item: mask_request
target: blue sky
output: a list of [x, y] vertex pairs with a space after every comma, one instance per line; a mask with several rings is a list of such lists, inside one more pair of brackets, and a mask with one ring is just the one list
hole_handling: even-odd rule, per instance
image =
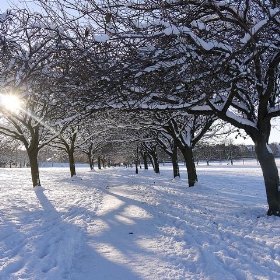
[[[0, 11], [4, 12], [8, 9], [12, 7], [10, 6], [16, 6], [23, 7], [25, 6], [24, 2], [26, 1], [20, 0], [1, 0]], [[36, 7], [36, 6], [32, 0], [28, 0], [25, 2], [27, 2], [29, 7]]]

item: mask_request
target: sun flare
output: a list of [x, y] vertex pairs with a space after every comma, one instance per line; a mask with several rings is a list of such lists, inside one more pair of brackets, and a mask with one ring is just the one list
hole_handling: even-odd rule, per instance
[[20, 101], [18, 97], [14, 95], [8, 94], [9, 95], [1, 94], [0, 97], [0, 104], [10, 111], [14, 112], [18, 110], [20, 107]]

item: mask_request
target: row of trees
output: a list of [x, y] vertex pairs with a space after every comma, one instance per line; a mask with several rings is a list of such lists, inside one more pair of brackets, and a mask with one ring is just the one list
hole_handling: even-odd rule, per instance
[[[117, 145], [113, 142], [101, 145], [93, 149], [86, 150], [83, 146], [76, 142], [76, 147], [74, 150], [74, 157], [76, 162], [89, 164], [91, 170], [95, 167], [100, 169], [103, 167], [120, 165], [131, 166], [137, 163], [138, 167], [148, 169], [151, 164], [155, 166], [154, 162], [157, 161], [158, 171], [159, 173], [159, 163], [173, 163], [173, 177], [180, 177], [179, 162], [184, 162], [184, 157], [178, 148], [172, 153], [165, 149], [167, 146], [162, 146], [155, 141], [155, 146], [150, 142], [143, 143], [138, 142], [135, 149], [135, 142], [123, 141]], [[225, 162], [232, 165], [237, 161], [251, 159], [257, 159], [253, 145], [235, 144], [230, 140], [218, 144], [210, 143], [199, 143], [195, 148], [193, 152], [195, 164], [206, 163], [209, 165], [213, 162]], [[1, 137], [0, 146], [0, 167], [29, 167], [29, 163], [27, 154], [18, 141], [11, 141], [6, 137]], [[63, 146], [48, 145], [40, 151], [38, 158], [39, 166], [55, 166], [61, 163], [69, 162], [69, 157]], [[277, 143], [272, 143], [268, 145], [276, 158], [280, 156], [280, 145]], [[162, 140], [158, 139], [159, 143]], [[91, 152], [89, 157], [89, 151]]]
[[1, 115], [0, 132], [20, 141], [28, 153], [34, 186], [40, 184], [37, 158], [40, 150], [47, 145], [53, 145], [65, 149], [69, 157], [71, 175], [75, 174], [73, 154], [78, 139], [80, 144], [84, 138], [85, 151], [89, 151], [91, 145], [108, 142], [116, 143], [129, 140], [140, 145], [155, 163], [155, 145], [160, 145], [174, 160], [174, 171], [176, 176], [176, 152], [179, 148], [186, 162], [190, 186], [194, 185], [197, 179], [192, 150], [202, 138], [212, 137], [218, 133], [220, 121], [231, 125], [240, 131], [244, 130], [255, 143], [255, 150], [263, 172], [270, 215], [279, 215], [280, 203], [278, 170], [273, 155], [267, 146], [271, 129], [271, 120], [280, 115], [279, 93], [280, 53], [280, 9], [278, 1], [184, 1], [180, 0], [164, 1], [153, 0], [121, 1], [90, 1], [84, 0], [46, 1], [36, 0], [41, 12], [32, 12], [26, 9], [12, 9], [1, 15], [0, 20], [1, 29], [0, 40], [1, 54], [0, 71], [1, 95], [7, 95], [13, 91], [23, 102], [17, 111], [11, 111], [1, 104]]

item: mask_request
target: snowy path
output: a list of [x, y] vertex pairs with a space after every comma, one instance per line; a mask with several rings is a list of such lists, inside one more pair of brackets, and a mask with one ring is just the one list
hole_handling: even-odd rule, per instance
[[[141, 186], [135, 184], [135, 179], [134, 175], [124, 176], [123, 172], [119, 173], [115, 172], [113, 177], [105, 171], [99, 175], [99, 183], [103, 190], [104, 194], [103, 201], [97, 212], [93, 228], [88, 231], [87, 238], [91, 250], [88, 251], [83, 249], [81, 253], [87, 260], [86, 265], [84, 262], [82, 267], [78, 267], [78, 272], [73, 279], [92, 279], [93, 274], [95, 279], [164, 279], [168, 270], [169, 263], [159, 251], [162, 250], [158, 231], [154, 219], [151, 213], [152, 208], [147, 203], [148, 196]], [[176, 267], [172, 267], [169, 273], [170, 279], [175, 279], [172, 275]]]
[[186, 179], [183, 173], [181, 179], [171, 179], [171, 168], [162, 168], [161, 175], [154, 175], [152, 171], [141, 170], [137, 177], [132, 169], [109, 169], [98, 172], [90, 172], [85, 169], [78, 170], [82, 178], [68, 179], [68, 169], [45, 169], [41, 171], [44, 190], [31, 191], [29, 175], [25, 169], [10, 170], [0, 169], [1, 180], [0, 187], [1, 196], [0, 215], [0, 280], [31, 279], [101, 280], [162, 279], [238, 279], [280, 279], [280, 218], [265, 216], [266, 205], [262, 178], [258, 167], [203, 166], [198, 168], [200, 182], [195, 188], [188, 188]]

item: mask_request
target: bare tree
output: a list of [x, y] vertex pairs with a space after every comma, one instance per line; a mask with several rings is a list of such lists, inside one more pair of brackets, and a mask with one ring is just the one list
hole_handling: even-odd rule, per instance
[[32, 183], [34, 187], [41, 185], [39, 176], [38, 159], [38, 154], [40, 150], [56, 137], [59, 133], [55, 128], [57, 119], [61, 121], [65, 116], [65, 111], [61, 101], [66, 97], [58, 90], [56, 90], [56, 85], [63, 76], [61, 60], [57, 58], [57, 41], [59, 37], [59, 30], [49, 28], [49, 22], [41, 15], [37, 13], [33, 14], [24, 9], [13, 11], [4, 18], [5, 31], [0, 41], [2, 49], [1, 56], [3, 58], [0, 65], [2, 90], [0, 98], [0, 110], [1, 116], [0, 132], [21, 142], [25, 148], [27, 152], [31, 169]]
[[[279, 1], [260, 1], [253, 1], [148, 1], [144, 3], [138, 2], [124, 7], [122, 2], [118, 5], [112, 1], [110, 7], [116, 20], [121, 22], [115, 26], [125, 25], [125, 31], [120, 30], [119, 35], [125, 33], [127, 37], [138, 37], [139, 42], [146, 39], [145, 57], [141, 62], [141, 67], [135, 75], [138, 83], [138, 90], [145, 80], [146, 86], [148, 81], [153, 85], [159, 85], [161, 80], [165, 86], [169, 86], [171, 90], [150, 90], [142, 94], [141, 107], [158, 108], [181, 108], [195, 114], [214, 115], [240, 129], [244, 129], [254, 142], [258, 159], [262, 168], [266, 190], [269, 209], [268, 215], [280, 215], [279, 175], [273, 155], [267, 147], [271, 129], [271, 120], [280, 115], [279, 80], [280, 67], [279, 36]], [[164, 77], [158, 78], [158, 71], [163, 74], [163, 69], [167, 70]], [[130, 14], [132, 20], [126, 21], [125, 12]], [[136, 24], [134, 20], [142, 16], [143, 20]], [[167, 83], [173, 81], [173, 86]]]

